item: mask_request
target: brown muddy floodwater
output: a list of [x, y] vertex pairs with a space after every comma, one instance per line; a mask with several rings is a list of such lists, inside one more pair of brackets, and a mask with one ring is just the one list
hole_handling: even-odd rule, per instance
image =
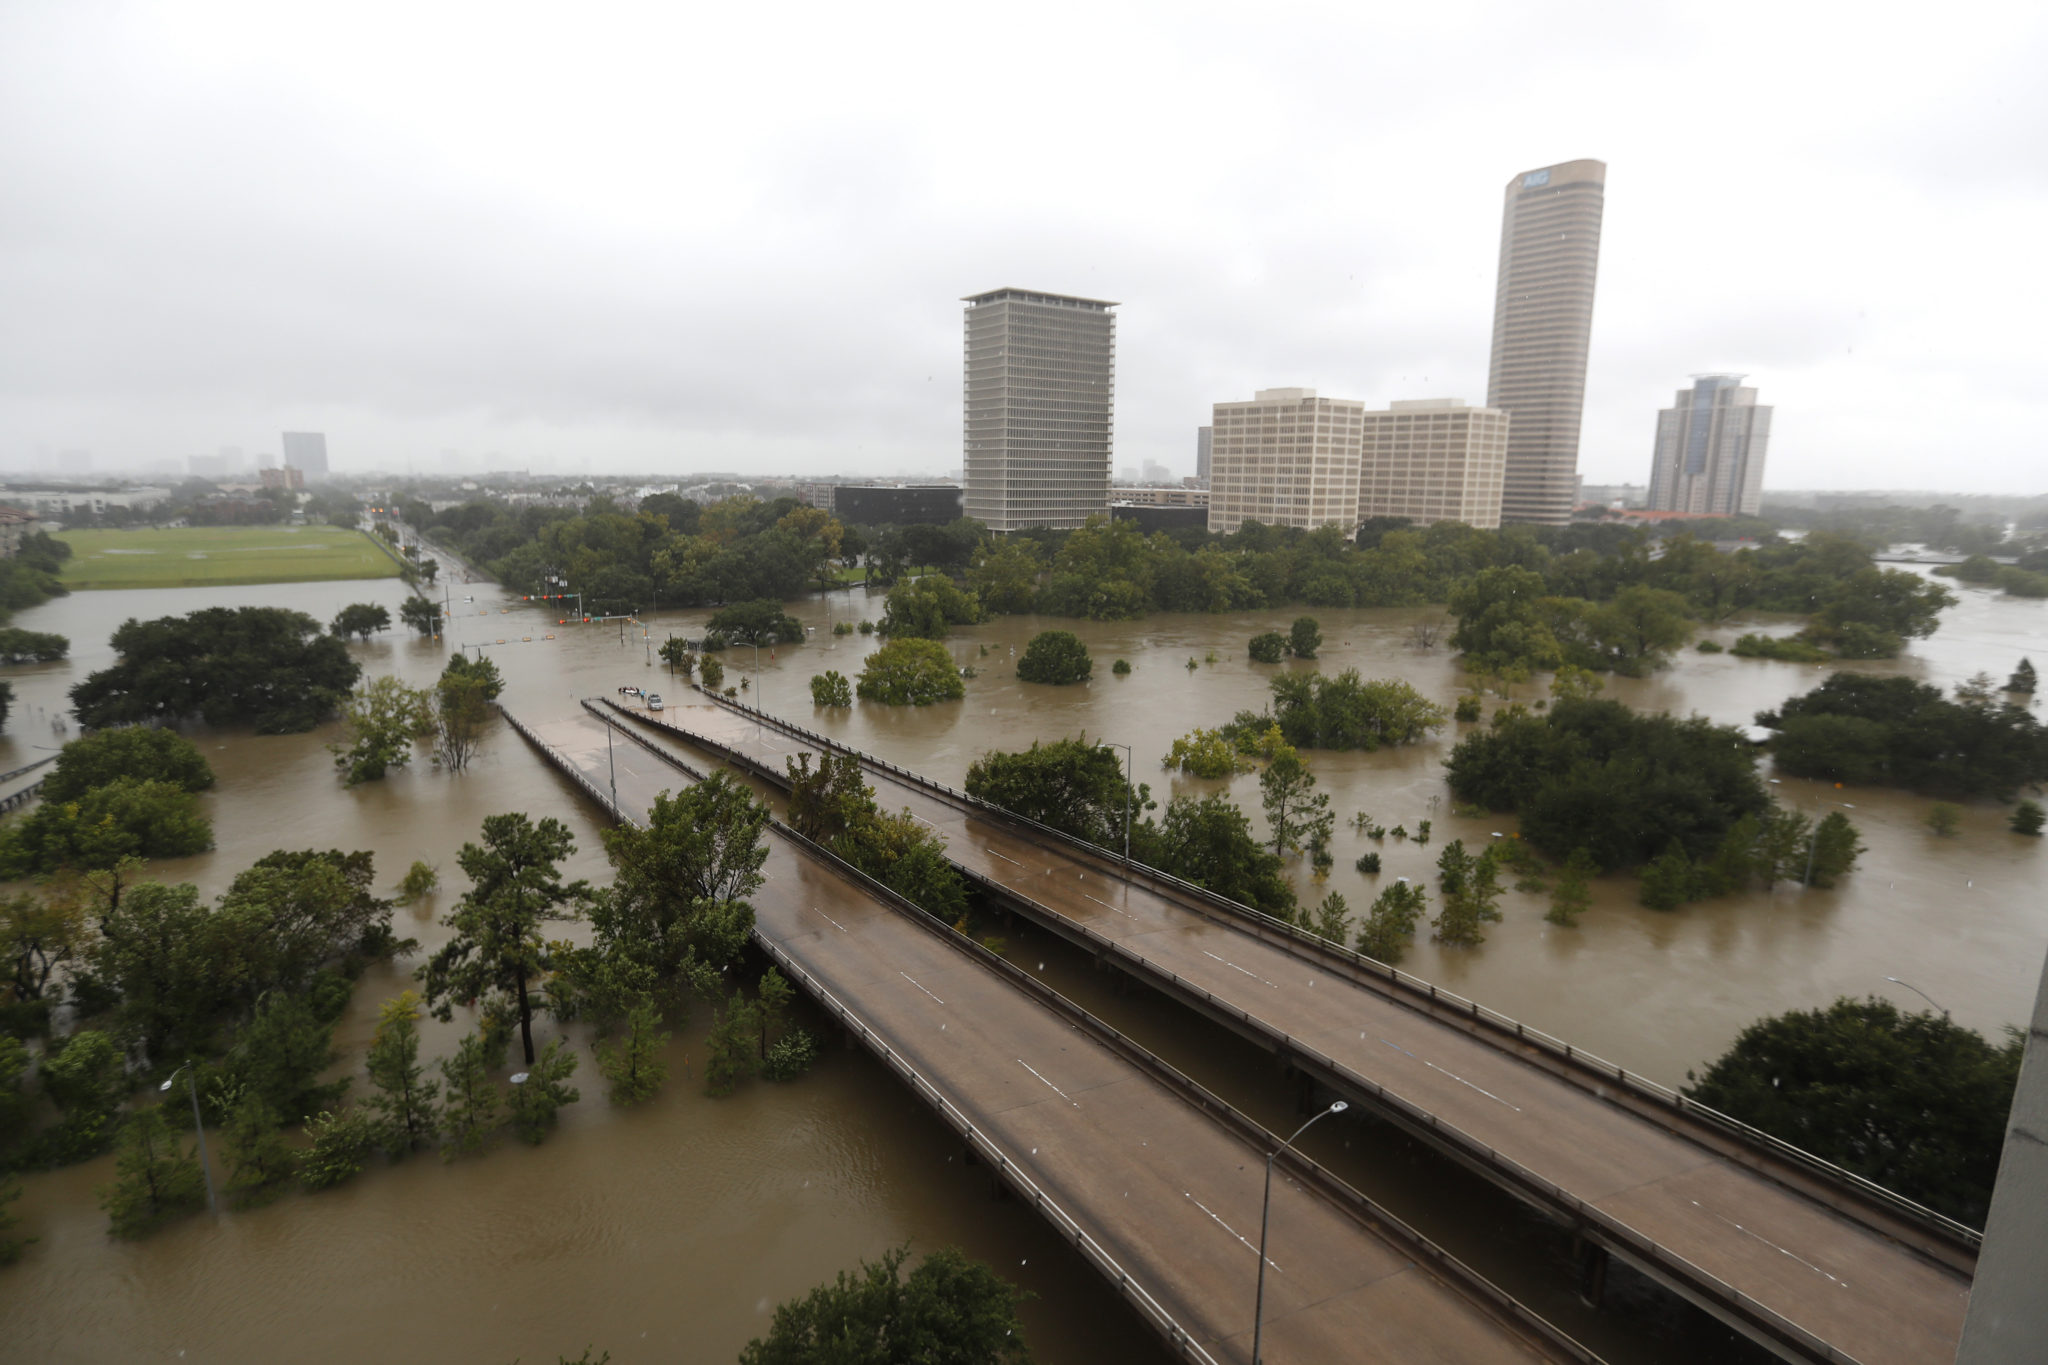
[[[548, 1360], [595, 1345], [622, 1365], [655, 1360], [727, 1361], [767, 1324], [770, 1306], [893, 1244], [960, 1245], [1036, 1293], [1026, 1321], [1041, 1360], [1089, 1362], [1164, 1360], [1143, 1328], [1025, 1209], [990, 1199], [986, 1172], [964, 1169], [951, 1138], [866, 1054], [833, 1047], [810, 1078], [709, 1101], [692, 1071], [702, 1020], [671, 1044], [671, 1085], [648, 1107], [612, 1109], [585, 1053], [581, 1101], [540, 1149], [507, 1141], [477, 1160], [413, 1159], [318, 1196], [291, 1195], [263, 1210], [188, 1221], [134, 1246], [110, 1241], [90, 1191], [111, 1176], [107, 1160], [30, 1179], [19, 1211], [40, 1242], [0, 1278], [0, 1335], [10, 1358], [41, 1361]], [[1973, 803], [1952, 840], [1925, 830], [1925, 798], [1787, 780], [1784, 800], [1848, 802], [1870, 850], [1836, 891], [1789, 889], [1655, 913], [1635, 906], [1631, 881], [1606, 883], [1577, 930], [1545, 925], [1541, 900], [1509, 893], [1486, 945], [1462, 953], [1419, 942], [1403, 967], [1659, 1080], [1678, 1084], [1758, 1015], [1894, 989], [1884, 977], [1901, 976], [1987, 1034], [2026, 1018], [2048, 933], [2042, 842], [2008, 834], [2001, 805]], [[1264, 704], [1272, 668], [1248, 663], [1243, 642], [1295, 613], [1160, 617], [1124, 624], [1011, 617], [956, 633], [947, 645], [979, 673], [963, 702], [916, 710], [813, 711], [807, 679], [829, 666], [853, 677], [873, 638], [831, 636], [832, 621], [881, 616], [881, 601], [854, 589], [788, 608], [818, 630], [806, 646], [726, 653], [728, 677], [773, 710], [955, 785], [980, 753], [1078, 733], [1135, 748], [1139, 775], [1157, 794], [1221, 787], [1256, 814], [1256, 779], [1207, 784], [1164, 775], [1158, 762], [1176, 735]], [[424, 767], [349, 792], [337, 782], [324, 747], [334, 732], [280, 737], [195, 732], [221, 779], [207, 803], [220, 847], [160, 870], [212, 893], [273, 847], [369, 848], [389, 886], [415, 858], [438, 865], [452, 886], [397, 918], [429, 950], [444, 933], [434, 922], [461, 889], [453, 856], [490, 812], [556, 814], [578, 835], [573, 875], [604, 876], [597, 814], [502, 725], [471, 772], [453, 778]], [[1483, 842], [1513, 823], [1454, 817], [1440, 769], [1456, 733], [1386, 753], [1310, 755], [1339, 815], [1337, 869], [1323, 887], [1298, 874], [1304, 900], [1337, 889], [1361, 912], [1386, 877], [1430, 878], [1443, 841]], [[650, 650], [669, 634], [698, 634], [708, 612], [659, 613], [644, 641], [633, 627], [566, 627], [486, 586], [469, 587], [449, 635], [500, 660], [509, 708], [535, 718], [573, 713], [577, 697], [668, 681]], [[222, 605], [289, 605], [325, 620], [348, 601], [401, 602], [403, 587], [386, 582], [84, 593], [18, 614], [16, 625], [72, 637], [69, 662], [5, 670], [18, 694], [0, 765], [12, 769], [62, 741], [67, 687], [110, 659], [107, 638], [119, 621]], [[2024, 654], [2048, 655], [2048, 605], [1966, 590], [1938, 634], [1896, 661], [1856, 666], [1951, 685], [1982, 669], [2002, 679]], [[1824, 670], [1687, 652], [1653, 679], [1610, 681], [1608, 696], [1737, 724], [1820, 681]], [[1317, 611], [1327, 643], [1318, 666], [1402, 678], [1447, 704], [1463, 682], [1448, 651], [1411, 648], [1408, 629], [1436, 611]], [[1042, 628], [1074, 629], [1096, 655], [1096, 679], [1078, 688], [1019, 684], [1012, 652]], [[367, 670], [426, 684], [443, 666], [444, 646], [392, 634], [353, 649]], [[344, 1070], [357, 1068], [378, 1003], [404, 986], [412, 959], [367, 978], [339, 1034]], [[1358, 809], [1389, 825], [1435, 820], [1432, 845], [1366, 842], [1343, 823]], [[440, 1056], [464, 1022], [428, 1026], [426, 1053]], [[1657, 1349], [1600, 1341], [1612, 1358], [1659, 1359]], [[1384, 853], [1380, 879], [1351, 869], [1367, 847]]]

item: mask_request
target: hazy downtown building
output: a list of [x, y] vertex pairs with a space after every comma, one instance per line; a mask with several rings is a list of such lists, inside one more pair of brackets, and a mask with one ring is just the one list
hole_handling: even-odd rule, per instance
[[1522, 173], [1506, 186], [1487, 406], [1512, 414], [1501, 514], [1504, 521], [1559, 525], [1569, 522], [1576, 494], [1577, 460], [1604, 197], [1604, 162], [1582, 159]]
[[1213, 426], [1203, 426], [1197, 428], [1196, 478], [1206, 487], [1210, 478], [1212, 456]]
[[324, 433], [286, 432], [282, 434], [283, 465], [301, 470], [310, 481], [319, 482], [330, 472]]
[[1695, 375], [1692, 388], [1678, 391], [1674, 407], [1659, 411], [1648, 500], [1650, 509], [1720, 515], [1757, 515], [1759, 510], [1773, 408], [1756, 404], [1757, 390], [1741, 386], [1741, 374]]
[[1458, 398], [1394, 401], [1388, 410], [1364, 413], [1357, 519], [1385, 516], [1406, 517], [1420, 524], [1448, 520], [1488, 529], [1499, 527], [1511, 426], [1509, 414], [1493, 408], [1473, 408]]
[[1072, 528], [1109, 507], [1113, 419], [1115, 303], [1005, 287], [965, 299], [964, 512], [999, 533], [1037, 526]]
[[1214, 404], [1208, 528], [1211, 532], [1233, 533], [1247, 520], [1309, 529], [1335, 523], [1349, 532], [1357, 525], [1363, 401], [1320, 398], [1312, 388], [1258, 390], [1253, 401]]

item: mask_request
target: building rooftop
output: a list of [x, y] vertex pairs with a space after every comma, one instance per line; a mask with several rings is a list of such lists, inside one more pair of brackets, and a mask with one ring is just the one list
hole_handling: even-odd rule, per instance
[[1077, 306], [1102, 310], [1119, 306], [1118, 302], [1057, 294], [1045, 291], [1006, 286], [979, 294], [964, 296], [961, 300], [979, 305], [1007, 298], [1015, 298], [1023, 301]]

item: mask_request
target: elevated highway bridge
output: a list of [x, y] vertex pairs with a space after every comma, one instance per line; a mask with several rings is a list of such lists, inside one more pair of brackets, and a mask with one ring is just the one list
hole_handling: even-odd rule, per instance
[[[907, 810], [946, 837], [951, 860], [984, 891], [1172, 997], [1255, 1040], [1332, 1092], [1364, 1103], [1788, 1360], [1904, 1365], [1953, 1359], [1966, 1308], [1978, 1241], [1975, 1232], [1575, 1048], [1302, 930], [998, 809], [868, 755], [860, 756], [881, 807]], [[605, 705], [651, 730], [720, 756], [786, 788], [785, 763], [799, 753], [851, 752], [801, 727], [725, 700], [657, 713]]]

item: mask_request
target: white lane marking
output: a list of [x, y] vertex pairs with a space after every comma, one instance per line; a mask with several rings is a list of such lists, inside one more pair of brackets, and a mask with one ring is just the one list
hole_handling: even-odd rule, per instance
[[1129, 912], [1117, 906], [1108, 903], [1083, 892], [1084, 897], [1103, 907], [1132, 918]]
[[905, 973], [899, 971], [899, 975], [915, 987], [938, 1003], [944, 1005], [944, 1001]]
[[1021, 1058], [1017, 1058], [1018, 1062], [1035, 1077], [1061, 1097], [1075, 1107], [1079, 1107], [1078, 1102], [1074, 1100]]
[[1743, 1233], [1787, 1256], [1844, 1288], [1848, 1287], [1846, 1282], [1831, 1274], [1820, 1267], [1734, 1221], [1724, 1216], [1705, 1209], [1696, 1199], [1690, 1202], [1696, 1207]]
[[1205, 955], [1275, 989], [1280, 989], [1276, 984], [1259, 976], [1255, 973], [1206, 950], [1202, 950]]
[[[1203, 1212], [1257, 1257], [1258, 1249], [1199, 1200], [1194, 1198], [1191, 1192], [1183, 1192]], [[1269, 1256], [1265, 1262], [1277, 1271], [1281, 1269]]]
[[1417, 1060], [1422, 1060], [1425, 1065], [1438, 1072], [1519, 1113], [1524, 1111], [1520, 1107], [1454, 1073], [1403, 1048], [1384, 1038], [1378, 1039], [1391, 1048]]
[[1023, 865], [1016, 860], [991, 848], [985, 848], [984, 851], [992, 855], [1010, 862], [1014, 865], [1021, 867]]
[[844, 926], [817, 907], [813, 906], [813, 911], [826, 919], [842, 932], [849, 932]]

